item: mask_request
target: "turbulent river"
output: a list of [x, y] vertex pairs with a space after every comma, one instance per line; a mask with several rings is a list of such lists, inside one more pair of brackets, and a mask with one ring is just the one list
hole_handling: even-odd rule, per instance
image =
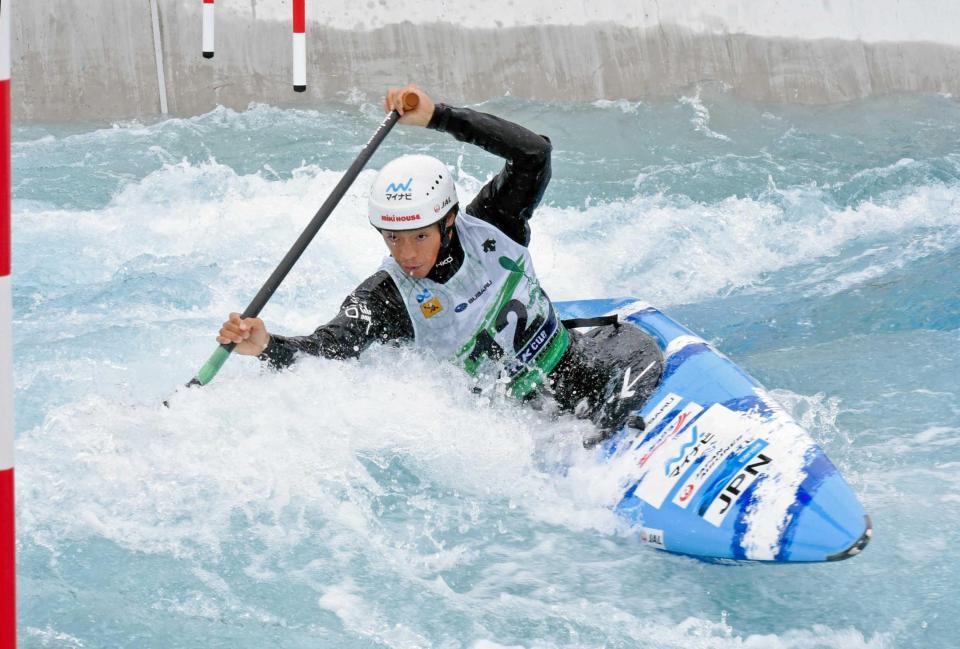
[[[286, 372], [265, 372], [253, 358], [232, 358], [209, 387], [174, 393], [213, 352], [215, 331], [228, 312], [242, 310], [372, 133], [382, 116], [373, 105], [344, 101], [306, 111], [254, 105], [242, 113], [220, 108], [196, 118], [109, 124], [14, 126], [14, 325], [20, 641], [24, 647], [102, 648], [247, 647], [430, 647], [871, 648], [952, 646], [959, 613], [960, 560], [960, 103], [947, 96], [903, 96], [825, 107], [757, 105], [705, 86], [673, 101], [558, 104], [499, 99], [476, 106], [549, 135], [554, 145], [552, 182], [532, 222], [532, 252], [542, 283], [554, 300], [631, 295], [646, 300], [705, 337], [764, 384], [822, 445], [872, 515], [876, 536], [863, 555], [834, 565], [714, 565], [645, 548], [595, 497], [595, 458], [580, 446], [581, 423], [472, 396], [466, 375], [402, 347], [373, 347], [356, 362], [305, 359]], [[262, 314], [277, 333], [305, 334], [331, 317], [348, 291], [376, 269], [386, 249], [365, 218], [365, 195], [376, 169], [397, 154], [426, 151], [455, 166], [460, 195], [468, 199], [500, 167], [499, 159], [433, 131], [397, 127]]]

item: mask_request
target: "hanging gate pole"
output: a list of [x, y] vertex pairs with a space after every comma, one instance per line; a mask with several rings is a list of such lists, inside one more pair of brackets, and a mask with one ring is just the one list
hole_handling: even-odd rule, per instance
[[10, 0], [0, 0], [0, 649], [14, 649], [16, 645], [15, 533], [14, 482], [13, 457], [14, 435], [13, 427], [12, 332], [11, 326], [12, 310], [10, 271], [11, 267], [10, 195], [11, 188], [10, 163]]
[[293, 89], [297, 92], [304, 92], [306, 88], [306, 58], [305, 35], [305, 0], [293, 0], [293, 33], [292, 37], [293, 65]]
[[205, 58], [214, 58], [214, 0], [203, 0], [202, 29], [202, 56]]
[[159, 12], [157, 0], [151, 0], [150, 4], [152, 29], [154, 44], [155, 63], [157, 72], [158, 90], [161, 112], [164, 115], [168, 114], [167, 96], [164, 70], [162, 44], [162, 38], [159, 23]]

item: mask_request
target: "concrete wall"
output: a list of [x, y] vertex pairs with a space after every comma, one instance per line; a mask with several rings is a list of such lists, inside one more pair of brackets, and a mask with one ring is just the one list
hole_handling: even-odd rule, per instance
[[[689, 0], [671, 3], [661, 0], [444, 0], [395, 2], [390, 0], [308, 0], [308, 92], [294, 94], [291, 83], [290, 0], [216, 0], [216, 57], [201, 58], [201, 0], [157, 0], [169, 112], [184, 115], [206, 112], [218, 104], [244, 109], [251, 101], [288, 105], [311, 105], [322, 99], [373, 98], [387, 86], [414, 80], [449, 102], [476, 101], [505, 94], [536, 99], [644, 98], [675, 95], [702, 81], [719, 80], [744, 97], [768, 101], [822, 103], [901, 91], [960, 92], [960, 3], [955, 0]], [[16, 0], [13, 17], [13, 112], [18, 121], [51, 121], [149, 116], [161, 112], [149, 0]]]

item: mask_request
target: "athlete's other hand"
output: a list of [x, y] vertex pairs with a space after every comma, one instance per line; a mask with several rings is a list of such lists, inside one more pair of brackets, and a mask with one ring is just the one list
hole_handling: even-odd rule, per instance
[[[426, 127], [434, 113], [435, 104], [425, 92], [412, 83], [402, 88], [389, 88], [384, 101], [384, 109], [386, 114], [393, 110], [397, 110], [401, 116], [399, 123]], [[404, 108], [405, 98], [410, 94], [416, 95], [418, 102], [415, 108], [408, 110]]]
[[231, 313], [228, 319], [221, 328], [217, 337], [217, 342], [221, 344], [237, 343], [234, 352], [243, 355], [259, 355], [266, 347], [269, 341], [269, 336], [264, 323], [260, 318], [241, 318], [240, 313]]

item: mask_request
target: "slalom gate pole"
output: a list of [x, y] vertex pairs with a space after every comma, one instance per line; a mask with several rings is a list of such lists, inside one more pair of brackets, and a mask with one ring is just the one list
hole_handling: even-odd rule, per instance
[[[394, 110], [388, 114], [307, 226], [242, 314], [242, 318], [257, 317], [261, 311], [298, 260], [354, 181], [369, 159], [399, 119], [399, 113]], [[230, 343], [219, 346], [187, 386], [205, 385], [213, 379], [237, 344]], [[419, 104], [419, 97], [415, 94], [408, 94], [403, 98], [405, 110], [412, 110]]]
[[292, 41], [293, 63], [293, 89], [297, 92], [304, 92], [306, 88], [306, 58], [305, 35], [305, 0], [293, 0], [293, 28]]
[[14, 445], [12, 360], [11, 243], [10, 214], [11, 203], [10, 148], [11, 125], [10, 120], [10, 37], [11, 1], [0, 0], [0, 649], [14, 649], [16, 645], [15, 523], [13, 449]]
[[203, 0], [202, 25], [202, 56], [205, 58], [214, 58], [214, 24], [214, 0]]

